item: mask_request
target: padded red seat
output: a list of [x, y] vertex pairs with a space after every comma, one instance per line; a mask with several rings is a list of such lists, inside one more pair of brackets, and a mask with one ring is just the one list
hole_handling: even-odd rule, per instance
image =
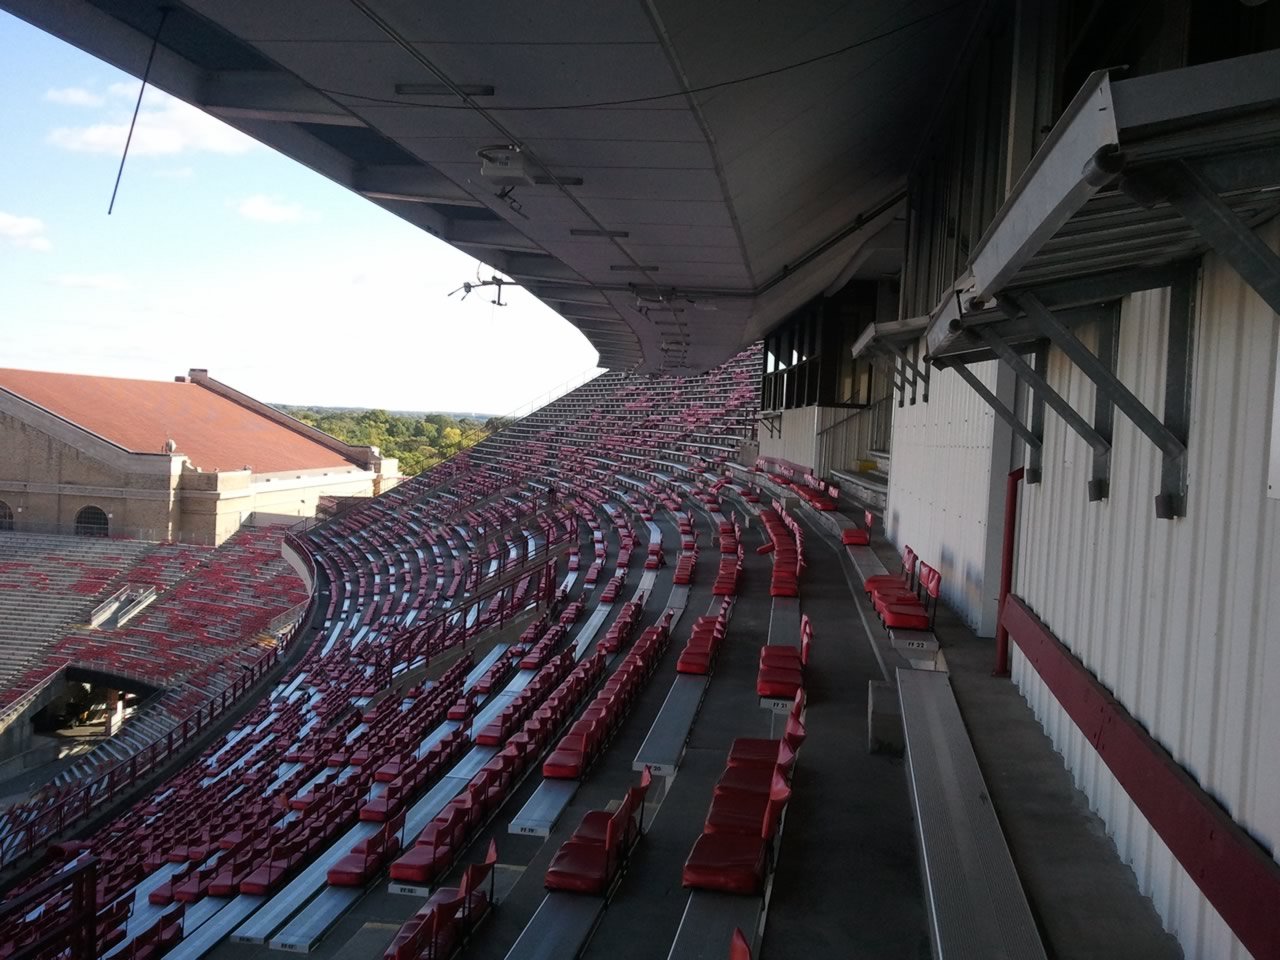
[[870, 539], [870, 534], [869, 530], [853, 527], [849, 527], [842, 530], [841, 537], [842, 544], [848, 546], [864, 546], [869, 545]]
[[790, 788], [781, 773], [775, 770], [773, 774], [769, 792], [764, 794], [752, 791], [716, 790], [704, 825], [704, 833], [731, 833], [760, 834], [771, 837], [782, 811], [790, 797]]
[[885, 626], [893, 629], [916, 630], [929, 630], [932, 625], [932, 615], [936, 607], [940, 591], [941, 573], [927, 564], [922, 563], [920, 569], [920, 586], [924, 591], [927, 605], [914, 597], [890, 603], [878, 608]]
[[604, 894], [617, 863], [619, 844], [613, 843], [611, 835], [604, 843], [571, 839], [563, 843], [546, 871], [545, 884], [547, 889], [598, 895]]
[[869, 594], [874, 594], [877, 590], [910, 589], [917, 559], [917, 555], [908, 544], [903, 550], [903, 561], [899, 572], [895, 574], [886, 574], [869, 577], [864, 580], [864, 591]]
[[570, 733], [565, 736], [543, 764], [543, 776], [552, 779], [578, 779], [582, 774], [586, 760], [586, 740], [584, 736]]
[[759, 894], [762, 888], [766, 859], [767, 844], [761, 836], [726, 834], [702, 834], [696, 842], [682, 870], [682, 883], [684, 887], [744, 895]]
[[764, 760], [772, 760], [777, 757], [781, 743], [785, 740], [793, 750], [798, 749], [805, 739], [806, 734], [803, 724], [793, 716], [788, 719], [782, 739], [739, 738], [733, 742], [729, 755], [728, 762], [730, 766], [737, 762], [748, 762]]

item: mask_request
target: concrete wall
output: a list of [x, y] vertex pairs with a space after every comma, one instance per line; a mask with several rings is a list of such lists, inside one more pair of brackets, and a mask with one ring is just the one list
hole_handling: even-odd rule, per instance
[[6, 394], [0, 398], [0, 496], [14, 512], [15, 529], [37, 532], [72, 532], [77, 512], [85, 506], [97, 506], [109, 515], [109, 529], [115, 534], [160, 539], [172, 537], [178, 524], [175, 459], [165, 455], [132, 455]]
[[[898, 546], [911, 545], [926, 563], [941, 569], [943, 598], [980, 636], [994, 635], [997, 610], [1003, 518], [1004, 491], [1012, 443], [1010, 430], [956, 373], [944, 370], [932, 372], [929, 401], [893, 408], [892, 459], [885, 524], [887, 536]], [[1009, 370], [990, 362], [974, 365], [973, 372], [998, 395], [1012, 404], [1015, 383]]]
[[[1046, 422], [1043, 484], [1025, 489], [1021, 500], [1015, 590], [1153, 735], [1247, 831], [1274, 850], [1280, 842], [1280, 609], [1280, 501], [1267, 498], [1266, 480], [1277, 372], [1277, 318], [1229, 267], [1212, 255], [1204, 260], [1195, 322], [1187, 516], [1174, 522], [1155, 519], [1153, 507], [1161, 467], [1158, 451], [1120, 414], [1116, 413], [1110, 499], [1089, 504], [1085, 491], [1091, 461], [1084, 443], [1052, 413]], [[1247, 955], [1054, 700], [1031, 669], [1019, 661], [1015, 677], [1069, 767], [1190, 960], [1237, 960]], [[1123, 304], [1118, 354], [1119, 377], [1153, 410], [1162, 409], [1164, 344], [1167, 336], [1167, 291], [1133, 295]], [[1093, 387], [1056, 351], [1050, 355], [1049, 380], [1088, 417], [1092, 408]], [[1274, 249], [1280, 246], [1280, 222], [1271, 222], [1262, 233]]]

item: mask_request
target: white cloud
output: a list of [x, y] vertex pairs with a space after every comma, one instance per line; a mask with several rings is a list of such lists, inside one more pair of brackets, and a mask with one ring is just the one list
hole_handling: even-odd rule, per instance
[[246, 198], [238, 204], [237, 209], [240, 215], [250, 220], [267, 223], [287, 223], [313, 220], [317, 218], [297, 204], [283, 202], [263, 194], [257, 194]]
[[101, 95], [82, 87], [51, 88], [45, 92], [44, 100], [64, 105], [93, 107], [102, 105], [106, 99]]
[[35, 217], [14, 215], [0, 211], [0, 237], [8, 241], [11, 246], [42, 252], [46, 252], [52, 249], [52, 244], [46, 234], [46, 226], [43, 221]]
[[[254, 142], [243, 134], [200, 110], [154, 89], [148, 89], [130, 147], [131, 152], [140, 155], [172, 155], [200, 151], [228, 155], [244, 153], [254, 146]], [[129, 117], [121, 113], [117, 122], [105, 122], [84, 126], [55, 128], [48, 136], [48, 143], [71, 151], [98, 153], [118, 153], [122, 151], [128, 134]], [[124, 95], [123, 84], [113, 84], [108, 92]]]
[[90, 274], [63, 274], [55, 277], [53, 281], [57, 286], [75, 289], [85, 289], [109, 292], [117, 292], [127, 290], [129, 285], [124, 278], [118, 274], [110, 273], [94, 273]]

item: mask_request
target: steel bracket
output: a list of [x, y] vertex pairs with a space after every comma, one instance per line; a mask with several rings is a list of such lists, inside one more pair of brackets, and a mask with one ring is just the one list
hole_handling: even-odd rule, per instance
[[[1189, 418], [1190, 369], [1191, 288], [1185, 275], [1175, 284], [1170, 303], [1170, 344], [1166, 361], [1165, 418], [1156, 415], [1116, 377], [1114, 368], [1118, 313], [1104, 326], [1098, 354], [1093, 353], [1031, 293], [1014, 296], [1013, 305], [1001, 300], [1001, 308], [1008, 312], [1018, 309], [1093, 382], [1096, 391], [1094, 427], [1100, 436], [1110, 439], [1114, 407], [1127, 416], [1160, 450], [1163, 458], [1161, 489], [1156, 499], [1156, 517], [1166, 520], [1184, 514], [1187, 422]], [[1091, 500], [1104, 499], [1109, 493], [1109, 456], [1095, 452], [1090, 489]]]
[[904, 351], [896, 344], [891, 341], [885, 340], [882, 345], [901, 363], [905, 375], [910, 374], [914, 403], [915, 386], [920, 385], [922, 402], [928, 402], [930, 373], [927, 363], [923, 369]]
[[[1223, 257], [1269, 306], [1275, 313], [1280, 314], [1280, 257], [1222, 199], [1213, 185], [1209, 183], [1198, 169], [1186, 161], [1174, 161], [1161, 168], [1155, 175], [1153, 185], [1167, 192], [1167, 200], [1216, 252]], [[1148, 182], [1139, 179], [1137, 186], [1139, 192]]]
[[996, 356], [1011, 366], [1017, 376], [1024, 381], [1032, 392], [1058, 414], [1095, 452], [1108, 453], [1110, 449], [1110, 442], [1098, 434], [1090, 424], [1052, 387], [1041, 373], [1034, 369], [993, 331], [988, 324], [971, 328]]

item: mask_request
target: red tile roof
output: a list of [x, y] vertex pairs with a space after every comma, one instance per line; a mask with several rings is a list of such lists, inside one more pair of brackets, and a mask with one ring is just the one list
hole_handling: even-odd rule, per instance
[[237, 470], [249, 465], [256, 474], [353, 465], [340, 454], [249, 409], [194, 383], [138, 380], [7, 369], [0, 369], [0, 387], [29, 401], [117, 445], [134, 452], [162, 453], [169, 438], [176, 442], [176, 450], [203, 471]]

